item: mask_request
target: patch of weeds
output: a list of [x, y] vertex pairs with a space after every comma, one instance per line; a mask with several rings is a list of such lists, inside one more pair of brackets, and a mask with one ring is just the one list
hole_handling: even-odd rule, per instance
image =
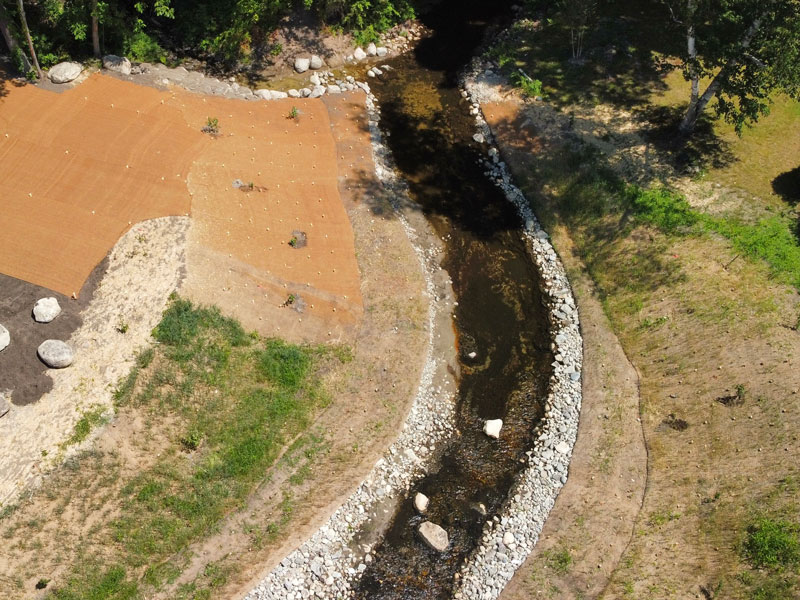
[[155, 588], [159, 587], [165, 583], [173, 583], [180, 575], [182, 571], [177, 565], [170, 561], [151, 566], [146, 569], [143, 580], [147, 584]]
[[297, 120], [300, 114], [300, 112], [296, 106], [292, 106], [292, 107], [287, 115], [287, 118], [291, 120]]
[[127, 578], [126, 571], [122, 566], [117, 565], [104, 569], [100, 563], [84, 563], [80, 569], [72, 574], [64, 586], [54, 591], [49, 597], [55, 600], [137, 600], [140, 595], [138, 585]]
[[677, 418], [674, 414], [670, 414], [661, 422], [666, 426], [676, 431], [683, 431], [688, 430], [689, 424], [685, 419]]
[[207, 133], [213, 136], [218, 135], [220, 130], [218, 118], [214, 117], [207, 117], [206, 123], [201, 129], [202, 133]]
[[669, 321], [669, 317], [664, 315], [654, 318], [647, 317], [641, 320], [637, 328], [643, 331], [653, 330], [658, 328], [665, 323]]
[[573, 563], [573, 559], [568, 549], [566, 548], [562, 548], [558, 550], [549, 550], [544, 553], [545, 560], [546, 560], [549, 567], [556, 573], [562, 575], [566, 574]]
[[522, 91], [525, 96], [533, 98], [538, 98], [542, 96], [543, 90], [542, 81], [530, 77], [520, 70], [518, 70], [512, 74], [511, 79]]
[[716, 398], [716, 401], [726, 406], [740, 406], [744, 403], [746, 396], [746, 387], [742, 384], [736, 384], [734, 393]]
[[129, 329], [129, 325], [127, 322], [120, 318], [117, 323], [115, 327], [116, 331], [121, 334], [123, 334], [127, 333]]
[[799, 529], [797, 524], [782, 520], [775, 520], [765, 517], [758, 519], [747, 528], [747, 536], [743, 544], [742, 551], [745, 558], [756, 568], [764, 567], [782, 569], [796, 566], [800, 561], [800, 540], [798, 536]]
[[191, 429], [185, 436], [180, 439], [181, 444], [186, 451], [192, 452], [198, 449], [202, 443], [203, 439], [202, 433], [196, 429]]
[[50, 579], [42, 578], [40, 578], [35, 585], [35, 589], [39, 590], [46, 589], [50, 581]]
[[678, 513], [671, 511], [656, 511], [649, 516], [648, 523], [649, 525], [655, 527], [659, 527], [669, 522], [679, 519], [681, 515]]
[[63, 443], [62, 448], [64, 448], [81, 443], [86, 439], [94, 428], [109, 421], [104, 416], [105, 408], [97, 406], [89, 410], [85, 411], [74, 427], [72, 435]]
[[294, 248], [297, 247], [298, 243], [298, 239], [296, 236], [292, 236], [289, 241], [288, 244], [292, 247]]
[[269, 52], [272, 57], [276, 57], [280, 55], [283, 51], [283, 47], [281, 43], [274, 43], [271, 47]]

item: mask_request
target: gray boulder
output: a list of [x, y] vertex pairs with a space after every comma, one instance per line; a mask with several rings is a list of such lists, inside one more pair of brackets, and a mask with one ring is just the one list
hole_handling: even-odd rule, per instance
[[327, 88], [328, 93], [331, 94], [340, 94], [342, 91], [340, 86], [338, 85], [329, 85]]
[[270, 90], [266, 89], [259, 89], [254, 92], [254, 94], [264, 100], [271, 100], [272, 98], [272, 93]]
[[50, 339], [43, 342], [38, 348], [37, 353], [40, 359], [50, 368], [65, 368], [71, 365], [74, 359], [74, 353], [70, 346], [63, 341]]
[[354, 51], [353, 55], [354, 59], [358, 61], [365, 59], [367, 57], [367, 53], [360, 47], [359, 47]]
[[385, 57], [388, 53], [388, 49], [385, 47], [377, 47], [376, 50], [376, 55], [379, 57]]
[[423, 541], [431, 548], [439, 552], [443, 552], [449, 547], [449, 537], [446, 531], [440, 526], [425, 520], [418, 528], [418, 532]]
[[40, 323], [48, 323], [54, 320], [60, 314], [62, 310], [56, 298], [52, 297], [46, 297], [38, 300], [35, 304], [33, 310], [33, 315], [35, 320]]
[[301, 96], [301, 92], [296, 89], [289, 89], [287, 93], [289, 97], [294, 98], [300, 98]]
[[320, 97], [325, 94], [326, 90], [327, 89], [323, 86], [319, 85], [320, 86], [315, 86], [312, 90], [309, 96], [311, 98], [316, 98]]
[[483, 431], [486, 435], [494, 439], [498, 439], [500, 434], [503, 423], [502, 419], [486, 420], [485, 422]]
[[66, 83], [72, 81], [78, 77], [83, 70], [83, 66], [79, 63], [75, 62], [64, 62], [54, 65], [48, 72], [48, 76], [53, 83], [60, 84]]
[[303, 73], [310, 68], [310, 62], [311, 62], [309, 58], [301, 58], [299, 57], [295, 59], [294, 68], [299, 73]]
[[0, 325], [0, 351], [4, 350], [10, 343], [10, 334], [8, 330], [2, 325]]
[[318, 74], [312, 74], [308, 81], [314, 86], [322, 85], [321, 84], [321, 80]]
[[370, 43], [366, 51], [369, 56], [376, 56], [377, 52], [377, 48], [375, 44], [374, 43]]
[[118, 72], [124, 75], [131, 75], [131, 64], [129, 58], [112, 55], [107, 55], [102, 58], [104, 68], [113, 71]]
[[320, 57], [316, 55], [312, 55], [310, 59], [310, 68], [314, 70], [321, 69], [323, 66], [323, 61]]
[[279, 91], [273, 90], [272, 93], [272, 99], [284, 99], [288, 97], [288, 93], [283, 91]]
[[413, 503], [415, 508], [419, 514], [423, 514], [426, 512], [429, 505], [429, 498], [425, 495], [420, 492], [418, 492], [415, 496]]
[[311, 89], [306, 87], [307, 88], [303, 88], [300, 90], [301, 96], [305, 98], [310, 96], [312, 92], [312, 90]]

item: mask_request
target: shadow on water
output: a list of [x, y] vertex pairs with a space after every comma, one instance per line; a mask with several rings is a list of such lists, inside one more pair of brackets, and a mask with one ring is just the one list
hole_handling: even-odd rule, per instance
[[[550, 370], [549, 338], [537, 273], [520, 235], [521, 222], [514, 208], [477, 163], [480, 155], [472, 137], [475, 125], [457, 88], [457, 71], [479, 46], [492, 20], [507, 14], [508, 3], [446, 1], [422, 20], [435, 32], [419, 45], [414, 55], [392, 60], [390, 76], [372, 86], [381, 104], [381, 124], [399, 171], [408, 183], [411, 197], [420, 206], [445, 244], [444, 266], [450, 275], [458, 301], [456, 320], [462, 376], [457, 394], [456, 425], [459, 432], [442, 451], [437, 466], [412, 489], [409, 499], [401, 504], [359, 584], [355, 597], [366, 599], [445, 599], [451, 595], [454, 575], [480, 537], [483, 524], [500, 509], [532, 443]], [[428, 549], [417, 536], [416, 529], [423, 519], [413, 511], [411, 499], [417, 490], [431, 498], [427, 518], [447, 529], [451, 544], [443, 555]], [[484, 419], [503, 418], [504, 422], [501, 440], [491, 440], [482, 433]]]

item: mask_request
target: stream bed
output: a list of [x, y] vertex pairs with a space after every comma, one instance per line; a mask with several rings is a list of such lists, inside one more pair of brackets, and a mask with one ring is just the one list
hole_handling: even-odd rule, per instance
[[[390, 61], [390, 76], [369, 82], [381, 106], [380, 123], [400, 175], [407, 181], [411, 195], [445, 245], [444, 269], [449, 273], [458, 302], [454, 317], [461, 373], [456, 400], [456, 435], [439, 451], [436, 466], [411, 489], [408, 502], [402, 502], [355, 588], [356, 599], [438, 600], [452, 597], [454, 576], [479, 541], [485, 522], [498, 513], [524, 463], [525, 452], [533, 447], [536, 426], [541, 419], [552, 359], [547, 317], [540, 290], [540, 277], [520, 233], [524, 223], [504, 194], [485, 174], [479, 162], [482, 147], [471, 138], [475, 132], [474, 118], [458, 87], [458, 73], [485, 39], [489, 30], [509, 16], [508, 3], [476, 0], [445, 0], [421, 19], [433, 34], [420, 41], [415, 51]], [[427, 547], [417, 535], [417, 526], [426, 519], [442, 526], [450, 536], [449, 550], [441, 554]], [[499, 441], [483, 434], [484, 420], [502, 418], [504, 423]], [[418, 490], [431, 500], [426, 515], [416, 514], [410, 500]]]

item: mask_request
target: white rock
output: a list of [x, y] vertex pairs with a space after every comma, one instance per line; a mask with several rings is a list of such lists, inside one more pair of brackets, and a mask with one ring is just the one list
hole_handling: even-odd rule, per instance
[[473, 135], [473, 140], [478, 143], [481, 144], [485, 143], [485, 138], [483, 134], [479, 133], [477, 133]]
[[342, 91], [340, 86], [338, 85], [331, 85], [327, 86], [327, 92], [330, 94], [340, 94]]
[[61, 312], [61, 308], [56, 298], [52, 297], [47, 297], [38, 300], [35, 304], [33, 310], [33, 315], [35, 320], [40, 323], [48, 323], [54, 320]]
[[272, 98], [272, 93], [270, 90], [266, 89], [259, 89], [254, 92], [254, 96], [255, 95], [265, 100], [271, 100]]
[[74, 359], [74, 353], [70, 346], [63, 341], [50, 339], [45, 341], [38, 347], [37, 352], [40, 359], [50, 368], [64, 368], [70, 366]]
[[323, 61], [320, 57], [316, 55], [312, 55], [310, 61], [310, 68], [315, 70], [323, 67]]
[[296, 89], [291, 89], [287, 92], [289, 97], [296, 98], [300, 98], [301, 96], [301, 92]]
[[309, 97], [311, 94], [311, 89], [309, 88], [302, 88], [300, 91], [302, 97]]
[[313, 88], [309, 96], [311, 98], [315, 98], [320, 97], [325, 94], [326, 90], [327, 89], [323, 86], [319, 85]]
[[367, 57], [367, 53], [360, 47], [359, 47], [354, 51], [353, 55], [354, 59], [359, 61], [364, 59]]
[[470, 359], [474, 359], [477, 357], [477, 353], [473, 351], [468, 354], [468, 356]]
[[562, 454], [566, 454], [569, 452], [570, 448], [568, 443], [564, 441], [560, 441], [555, 447], [555, 450], [560, 453]]
[[418, 492], [415, 496], [413, 503], [415, 508], [420, 514], [424, 514], [428, 508], [429, 502], [429, 498], [425, 495]]
[[504, 545], [508, 547], [515, 543], [515, 537], [513, 533], [509, 531], [506, 531], [503, 536], [502, 540]]
[[102, 60], [104, 68], [113, 71], [118, 72], [124, 75], [131, 75], [131, 64], [129, 58], [108, 54], [110, 55], [103, 56]]
[[379, 57], [383, 57], [387, 55], [389, 50], [385, 47], [377, 47], [376, 50], [376, 55]]
[[288, 93], [283, 91], [280, 91], [272, 90], [272, 99], [283, 99], [288, 97]]
[[295, 70], [299, 73], [303, 73], [307, 71], [310, 67], [310, 62], [311, 62], [309, 58], [305, 58], [297, 57], [295, 60], [294, 66]]
[[0, 324], [0, 351], [4, 350], [10, 343], [10, 334], [8, 330], [4, 326]]
[[9, 390], [0, 391], [0, 417], [4, 416], [9, 412], [11, 407], [10, 403], [11, 391]]
[[320, 85], [321, 85], [321, 80], [318, 74], [314, 73], [309, 79], [310, 83], [315, 86]]
[[380, 68], [374, 67], [372, 69], [375, 75], [382, 75], [383, 73], [384, 72], [379, 69]]
[[439, 552], [443, 552], [449, 547], [449, 537], [446, 531], [438, 525], [425, 520], [418, 528], [418, 533], [426, 544], [433, 549]]
[[53, 83], [61, 84], [75, 80], [81, 73], [84, 67], [79, 63], [75, 62], [61, 62], [50, 68], [48, 72], [48, 76]]
[[367, 73], [368, 77], [373, 78], [376, 76], [373, 70], [374, 69], [371, 69], [367, 71]]
[[503, 423], [502, 419], [486, 420], [484, 426], [483, 432], [488, 436], [495, 439], [498, 439]]
[[377, 52], [377, 48], [375, 44], [374, 43], [370, 43], [366, 51], [368, 56], [376, 56]]

